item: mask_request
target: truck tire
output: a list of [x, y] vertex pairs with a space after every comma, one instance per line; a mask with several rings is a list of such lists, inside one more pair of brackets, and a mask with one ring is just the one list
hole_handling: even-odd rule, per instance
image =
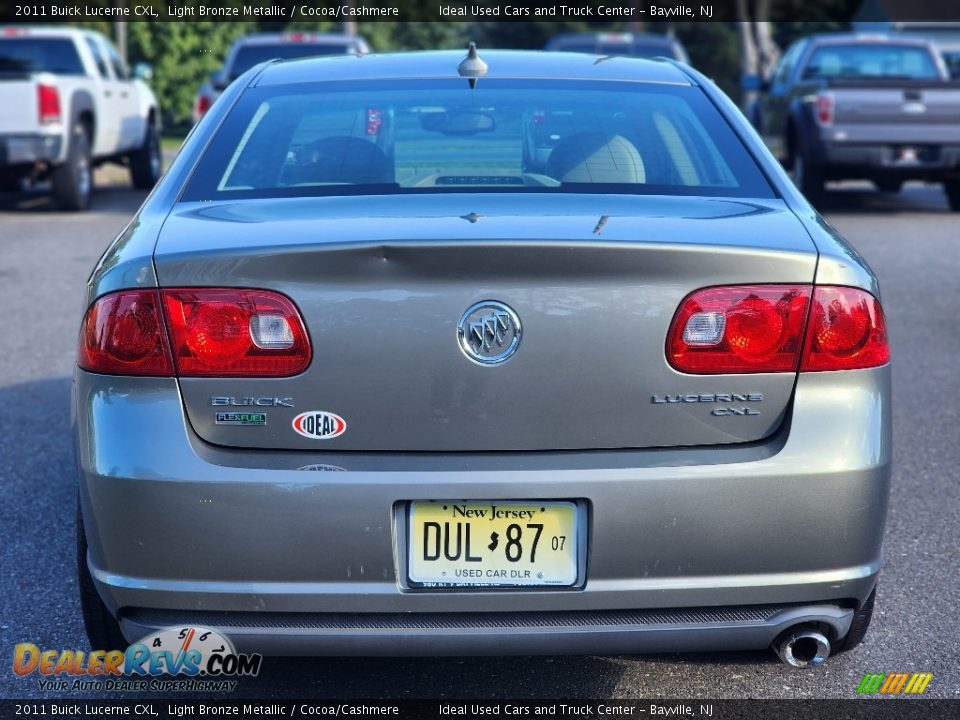
[[944, 183], [944, 189], [950, 209], [955, 212], [960, 212], [960, 180], [952, 180]]
[[109, 611], [100, 597], [93, 582], [87, 562], [87, 545], [82, 517], [78, 502], [76, 518], [78, 584], [83, 622], [92, 650], [126, 650], [128, 644], [123, 636], [118, 622]]
[[21, 191], [21, 181], [19, 177], [15, 175], [0, 175], [0, 192], [15, 193]]
[[61, 209], [69, 211], [81, 211], [89, 208], [93, 184], [90, 143], [88, 132], [84, 125], [79, 123], [74, 126], [70, 135], [67, 158], [62, 164], [54, 168], [51, 174], [54, 198]]
[[129, 155], [129, 164], [133, 186], [137, 189], [146, 190], [152, 189], [162, 173], [162, 155], [160, 141], [155, 124], [149, 123], [143, 145]]
[[811, 160], [805, 151], [801, 148], [796, 154], [793, 160], [793, 173], [795, 183], [807, 200], [814, 204], [823, 199], [825, 180], [822, 168]]

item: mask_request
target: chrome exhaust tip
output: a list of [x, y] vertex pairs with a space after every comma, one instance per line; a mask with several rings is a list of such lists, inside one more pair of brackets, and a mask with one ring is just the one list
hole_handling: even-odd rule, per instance
[[819, 666], [829, 658], [831, 651], [831, 644], [828, 638], [821, 632], [805, 628], [798, 628], [787, 632], [779, 643], [775, 643], [774, 648], [781, 660], [786, 664], [792, 667], [802, 668]]

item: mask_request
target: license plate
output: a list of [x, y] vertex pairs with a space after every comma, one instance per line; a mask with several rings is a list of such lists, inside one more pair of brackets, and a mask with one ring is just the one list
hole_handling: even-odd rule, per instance
[[428, 586], [571, 586], [577, 581], [578, 520], [575, 503], [569, 502], [544, 502], [540, 503], [497, 501], [471, 502], [413, 502], [409, 508], [408, 573], [410, 582]]

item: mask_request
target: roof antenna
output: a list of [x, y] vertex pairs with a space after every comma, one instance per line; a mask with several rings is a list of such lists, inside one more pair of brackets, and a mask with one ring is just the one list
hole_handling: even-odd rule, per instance
[[469, 45], [467, 56], [462, 60], [458, 66], [458, 72], [460, 76], [468, 78], [468, 82], [471, 89], [475, 89], [478, 79], [486, 74], [488, 69], [487, 63], [482, 60], [477, 53], [476, 43], [471, 41]]

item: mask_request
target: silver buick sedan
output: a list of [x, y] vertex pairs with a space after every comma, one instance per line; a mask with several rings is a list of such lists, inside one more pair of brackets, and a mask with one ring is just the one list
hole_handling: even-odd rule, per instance
[[811, 666], [862, 641], [872, 614], [888, 495], [891, 447], [890, 356], [876, 279], [861, 257], [805, 201], [729, 99], [700, 74], [674, 61], [474, 50], [282, 61], [258, 65], [232, 84], [192, 133], [168, 173], [99, 262], [89, 281], [73, 391], [73, 426], [79, 475], [79, 571], [84, 619], [92, 646], [111, 649], [171, 627], [212, 627], [244, 652], [285, 655], [608, 654], [773, 647], [791, 666]]

